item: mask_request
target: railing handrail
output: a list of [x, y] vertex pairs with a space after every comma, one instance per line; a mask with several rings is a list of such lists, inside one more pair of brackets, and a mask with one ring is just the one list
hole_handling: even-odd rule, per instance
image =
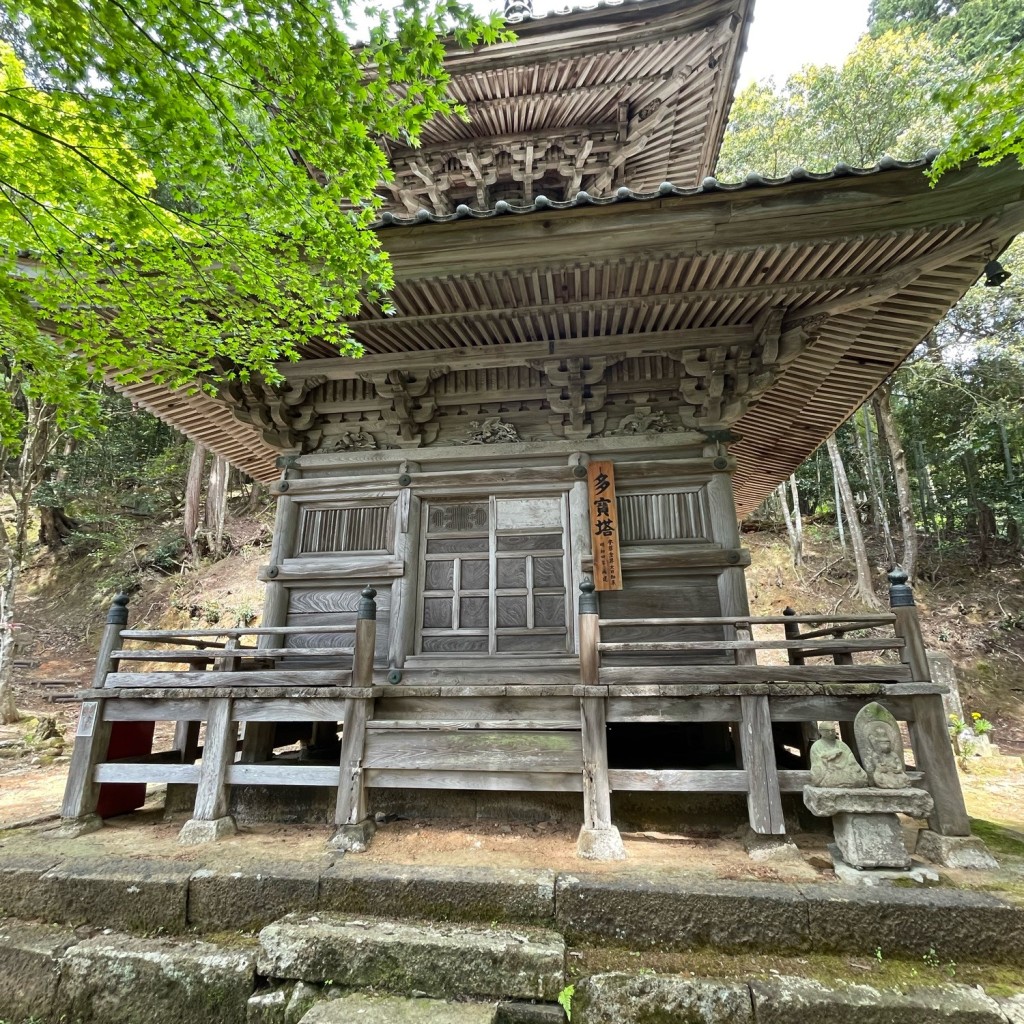
[[599, 619], [599, 626], [691, 626], [712, 625], [735, 626], [740, 624], [753, 625], [818, 624], [833, 622], [856, 629], [877, 625], [893, 624], [896, 620], [895, 615], [887, 613], [838, 616], [816, 615], [772, 616], [742, 616], [647, 618], [631, 618]]
[[181, 640], [214, 637], [238, 638], [246, 636], [343, 633], [355, 633], [357, 626], [353, 624], [290, 626], [272, 626], [245, 628], [232, 628], [204, 630], [122, 630], [120, 634], [122, 639], [141, 639], [172, 643]]

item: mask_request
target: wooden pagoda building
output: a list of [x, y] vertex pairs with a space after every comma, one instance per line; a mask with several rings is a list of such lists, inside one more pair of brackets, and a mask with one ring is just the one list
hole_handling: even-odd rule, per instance
[[[216, 399], [133, 385], [132, 399], [277, 490], [278, 511], [261, 629], [168, 635], [125, 630], [123, 607], [115, 608], [80, 727], [63, 815], [76, 827], [88, 827], [102, 786], [164, 781], [197, 787], [187, 838], [221, 835], [247, 787], [321, 787], [336, 797], [337, 844], [358, 850], [379, 807], [458, 807], [461, 813], [549, 814], [553, 795], [582, 821], [581, 855], [618, 856], [614, 818], [636, 792], [653, 792], [680, 810], [686, 793], [740, 793], [756, 833], [784, 833], [783, 795], [807, 783], [806, 743], [819, 719], [849, 723], [862, 705], [877, 698], [910, 726], [916, 768], [937, 801], [931, 828], [952, 836], [969, 832], [941, 709], [904, 587], [891, 615], [754, 620], [749, 614], [737, 517], [753, 509], [890, 374], [1024, 224], [1024, 177], [1015, 168], [966, 169], [929, 188], [921, 161], [721, 183], [712, 177], [750, 20], [752, 0], [625, 0], [540, 18], [519, 10], [516, 43], [451, 54], [452, 91], [472, 120], [437, 119], [417, 149], [389, 148], [395, 179], [384, 187], [380, 237], [395, 266], [394, 316], [369, 303], [350, 327], [366, 354], [354, 360], [312, 343], [280, 387], [232, 386]], [[142, 719], [179, 722], [174, 751], [131, 760], [107, 754], [120, 722]], [[303, 759], [284, 751], [300, 735]]]

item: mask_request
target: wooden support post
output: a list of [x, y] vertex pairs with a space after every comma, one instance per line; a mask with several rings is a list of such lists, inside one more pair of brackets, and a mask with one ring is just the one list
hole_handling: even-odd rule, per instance
[[233, 760], [236, 749], [237, 723], [232, 720], [232, 700], [228, 698], [214, 698], [209, 701], [205, 740], [193, 816], [182, 828], [178, 840], [184, 845], [194, 845], [212, 841], [237, 831], [233, 818], [228, 813], [228, 798], [227, 769]]
[[[924, 773], [924, 785], [932, 795], [935, 807], [928, 823], [932, 831], [947, 836], [970, 836], [970, 824], [961, 788], [942, 698], [939, 694], [913, 696], [915, 718], [908, 725], [917, 768]], [[898, 566], [889, 573], [891, 609], [896, 618], [894, 631], [905, 643], [900, 658], [910, 667], [914, 682], [931, 682], [931, 674], [912, 590], [906, 572]]]
[[[73, 837], [94, 831], [103, 825], [96, 812], [100, 786], [94, 779], [96, 766], [107, 756], [112, 724], [103, 720], [103, 700], [88, 700], [82, 703], [61, 811], [62, 823], [61, 836]], [[93, 681], [93, 689], [102, 689], [107, 675], [117, 670], [118, 661], [110, 655], [121, 646], [121, 633], [128, 623], [128, 594], [118, 593], [113, 600], [98, 651]]]
[[[580, 858], [595, 860], [618, 860], [626, 857], [619, 830], [612, 824], [608, 767], [606, 712], [606, 699], [601, 696], [582, 696], [581, 701], [583, 772], [584, 819], [577, 843], [577, 854]], [[600, 636], [598, 600], [593, 582], [585, 580], [580, 584], [579, 617], [579, 633], [581, 684], [585, 687], [599, 686], [599, 644]]]
[[[367, 721], [372, 714], [372, 697], [357, 696], [345, 700], [338, 792], [335, 817], [336, 831], [328, 844], [329, 848], [351, 852], [364, 852], [375, 830], [374, 819], [369, 815], [363, 772], [363, 763]], [[376, 591], [368, 585], [363, 591], [358, 605], [352, 675], [352, 688], [365, 691], [372, 687], [374, 654], [376, 639]]]
[[764, 835], [784, 835], [786, 830], [783, 816], [778, 774], [775, 760], [769, 702], [769, 697], [762, 695], [740, 697], [741, 722], [739, 730], [743, 766], [747, 774], [748, 784], [747, 796], [749, 823], [753, 832]]
[[[809, 753], [810, 747], [818, 738], [818, 722], [802, 722], [801, 727], [801, 750], [805, 761], [809, 764]], [[788, 621], [784, 623], [784, 634], [787, 641], [796, 641], [800, 639], [801, 633], [799, 623]], [[804, 654], [798, 650], [789, 649], [787, 653], [789, 665], [804, 665], [806, 660]], [[792, 618], [796, 616], [796, 611], [788, 605], [783, 612], [783, 616]]]
[[[178, 751], [182, 763], [193, 764], [199, 755], [199, 734], [201, 722], [197, 721], [177, 721], [175, 728], [175, 733], [172, 749]], [[191, 662], [188, 667], [189, 672], [204, 671], [208, 668], [209, 662]]]

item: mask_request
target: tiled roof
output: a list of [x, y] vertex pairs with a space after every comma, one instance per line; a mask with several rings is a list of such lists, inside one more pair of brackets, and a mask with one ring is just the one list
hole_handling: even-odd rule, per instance
[[598, 197], [581, 190], [572, 200], [559, 201], [540, 195], [531, 204], [519, 205], [500, 200], [489, 210], [478, 210], [460, 204], [452, 214], [438, 215], [423, 208], [409, 217], [385, 211], [374, 226], [412, 226], [428, 223], [438, 224], [467, 219], [492, 219], [507, 215], [520, 215], [543, 211], [571, 209], [589, 205], [604, 206], [620, 203], [639, 202], [720, 192], [734, 192], [762, 187], [777, 187], [803, 182], [821, 182], [840, 178], [868, 176], [891, 170], [926, 169], [939, 154], [939, 149], [929, 149], [922, 157], [909, 161], [903, 161], [884, 155], [874, 166], [859, 168], [840, 161], [830, 172], [812, 172], [799, 167], [778, 178], [771, 178], [752, 172], [739, 182], [724, 182], [714, 177], [706, 177], [698, 186], [681, 187], [667, 181], [651, 192], [640, 192], [621, 186], [613, 195]]

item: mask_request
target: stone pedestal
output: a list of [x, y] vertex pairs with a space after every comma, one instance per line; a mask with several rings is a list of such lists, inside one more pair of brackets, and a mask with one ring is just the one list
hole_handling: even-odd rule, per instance
[[893, 790], [870, 788], [840, 789], [807, 786], [803, 792], [805, 806], [817, 817], [832, 817], [836, 844], [845, 862], [857, 869], [893, 868], [907, 869], [911, 863], [897, 814], [902, 813], [925, 818], [933, 809], [932, 797], [925, 790], [912, 788]]
[[626, 854], [618, 828], [614, 826], [603, 828], [589, 828], [583, 826], [579, 834], [576, 851], [577, 858], [599, 861], [612, 861], [626, 859]]
[[368, 818], [360, 822], [344, 824], [339, 826], [327, 845], [331, 849], [342, 852], [362, 853], [366, 851], [376, 830], [376, 823], [374, 819]]
[[179, 834], [179, 845], [200, 845], [217, 841], [227, 836], [234, 835], [237, 831], [237, 827], [232, 816], [223, 816], [214, 820], [190, 819], [185, 822]]

